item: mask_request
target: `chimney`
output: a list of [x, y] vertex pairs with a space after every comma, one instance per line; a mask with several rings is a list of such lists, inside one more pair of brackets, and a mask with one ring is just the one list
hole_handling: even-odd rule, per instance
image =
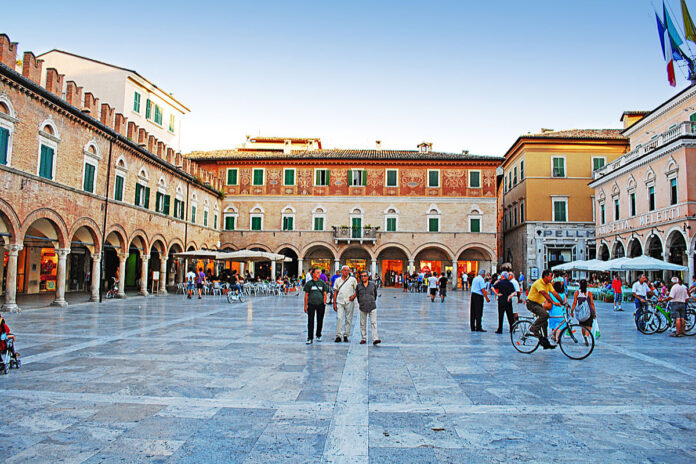
[[155, 153], [156, 149], [157, 140], [155, 136], [154, 135], [150, 135], [147, 139], [147, 150], [152, 153]]
[[426, 142], [422, 142], [417, 146], [420, 152], [423, 153], [431, 153], [432, 151], [432, 143]]
[[16, 62], [17, 48], [18, 42], [10, 42], [9, 36], [3, 33], [4, 34], [0, 34], [0, 62], [1, 62], [9, 67], [14, 70], [16, 66]]
[[377, 151], [381, 151], [382, 150], [381, 141], [382, 140], [376, 140], [376, 149]]
[[463, 155], [467, 155], [469, 154], [469, 150], [468, 149], [464, 149], [463, 151], [462, 149], [462, 153]]
[[47, 68], [45, 88], [50, 92], [57, 96], [62, 98], [62, 91], [63, 85], [64, 75], [58, 73], [58, 71], [54, 68]]
[[109, 127], [113, 127], [115, 109], [108, 104], [104, 102], [101, 106], [100, 121], [103, 124]]
[[99, 99], [94, 97], [94, 95], [90, 92], [86, 92], [84, 95], [84, 107], [82, 111], [90, 115], [95, 118], [99, 117], [98, 111], [99, 105]]
[[28, 51], [24, 53], [23, 57], [22, 68], [22, 75], [27, 78], [31, 80], [37, 84], [40, 84], [41, 79], [42, 71], [43, 60], [37, 60], [34, 54]]
[[554, 132], [554, 129], [546, 128], [541, 128], [541, 133], [543, 134], [547, 133]]
[[127, 124], [128, 122], [126, 117], [121, 113], [116, 113], [115, 117], [114, 126], [114, 130], [118, 132], [122, 135], [126, 135], [127, 129]]
[[284, 139], [284, 144], [283, 153], [286, 154], [290, 154], [291, 152], [291, 145], [292, 143], [290, 139], [286, 139], [285, 141]]
[[133, 142], [137, 142], [138, 128], [138, 127], [135, 122], [131, 121], [132, 122], [128, 122], [126, 135], [129, 140]]
[[142, 147], [146, 147], [148, 135], [147, 131], [143, 128], [139, 128], [138, 131], [138, 136], [137, 141], [138, 145]]
[[75, 81], [69, 80], [66, 85], [66, 101], [73, 106], [79, 108], [82, 106], [82, 95], [83, 89], [82, 87], [78, 87]]

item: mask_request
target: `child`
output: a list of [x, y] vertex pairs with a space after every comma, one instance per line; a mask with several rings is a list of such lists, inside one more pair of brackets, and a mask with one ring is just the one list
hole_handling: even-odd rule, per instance
[[553, 283], [554, 290], [558, 293], [561, 298], [559, 302], [553, 294], [550, 295], [554, 303], [549, 313], [548, 325], [549, 333], [553, 333], [555, 342], [558, 343], [558, 334], [554, 331], [564, 322], [563, 313], [563, 304], [566, 299], [564, 291], [564, 281], [557, 281]]

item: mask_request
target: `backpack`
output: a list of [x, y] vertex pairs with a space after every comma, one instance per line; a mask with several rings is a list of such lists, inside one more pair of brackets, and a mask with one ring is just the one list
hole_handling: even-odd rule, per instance
[[591, 313], [589, 305], [587, 301], [585, 301], [577, 306], [575, 310], [575, 318], [580, 322], [584, 322], [591, 318]]

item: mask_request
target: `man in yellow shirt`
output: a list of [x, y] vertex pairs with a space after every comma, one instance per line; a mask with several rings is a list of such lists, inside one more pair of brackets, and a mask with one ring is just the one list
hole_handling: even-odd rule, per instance
[[[554, 289], [551, 283], [553, 279], [553, 273], [549, 270], [544, 270], [541, 277], [532, 286], [527, 298], [527, 309], [538, 317], [529, 330], [539, 338], [541, 344], [544, 349], [555, 348], [548, 340], [545, 335], [549, 316], [549, 310], [553, 304], [550, 294], [553, 294], [559, 302], [563, 300]], [[548, 303], [548, 309], [544, 307], [544, 303]]]

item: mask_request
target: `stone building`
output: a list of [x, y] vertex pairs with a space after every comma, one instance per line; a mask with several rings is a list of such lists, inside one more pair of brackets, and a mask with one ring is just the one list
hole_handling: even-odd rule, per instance
[[[635, 257], [643, 254], [689, 267], [689, 274], [694, 275], [696, 243], [696, 87], [692, 85], [650, 111], [626, 112], [621, 116], [625, 127], [622, 134], [630, 139], [630, 152], [594, 172], [594, 179], [590, 185], [594, 190], [596, 209], [597, 258], [605, 260], [626, 256]], [[657, 279], [664, 276], [652, 275]]]
[[[171, 254], [189, 248], [216, 247], [220, 239], [219, 228], [222, 181], [199, 167], [105, 102], [99, 102], [98, 96], [73, 81], [68, 81], [54, 68], [44, 69], [43, 63], [30, 52], [23, 53], [21, 73], [16, 71], [17, 47], [6, 35], [0, 33], [0, 191], [0, 273], [4, 298], [3, 310], [16, 310], [16, 293], [54, 293], [56, 305], [65, 305], [65, 291], [90, 291], [93, 299], [99, 299], [99, 289], [118, 274], [121, 297], [126, 287], [136, 287], [144, 294], [153, 289], [162, 293], [180, 269]], [[162, 278], [154, 283], [158, 272]]]
[[[496, 169], [501, 161], [499, 157], [433, 152], [430, 144], [421, 144], [418, 150], [382, 150], [379, 141], [375, 150], [322, 149], [319, 139], [288, 139], [280, 138], [256, 138], [264, 144], [261, 150], [251, 139], [239, 149], [190, 153], [187, 157], [224, 179], [223, 224], [220, 247], [232, 249], [250, 248], [285, 254], [293, 260], [285, 267], [290, 275], [296, 275], [310, 267], [320, 267], [330, 271], [344, 264], [380, 275], [388, 285], [395, 274], [424, 269], [456, 275], [475, 272], [480, 268], [491, 269], [496, 264]], [[309, 144], [314, 146], [304, 150], [292, 150], [294, 143]], [[272, 270], [259, 268], [260, 275], [270, 275]]]
[[502, 164], [503, 182], [502, 220], [500, 233], [503, 237], [503, 261], [511, 263], [516, 272], [523, 272], [531, 279], [537, 278], [542, 270], [565, 262], [595, 257], [595, 236], [593, 198], [593, 190], [587, 185], [592, 179], [592, 171], [616, 159], [627, 151], [628, 141], [617, 129], [587, 129], [558, 131], [545, 130], [541, 133], [520, 136], [506, 153]]

